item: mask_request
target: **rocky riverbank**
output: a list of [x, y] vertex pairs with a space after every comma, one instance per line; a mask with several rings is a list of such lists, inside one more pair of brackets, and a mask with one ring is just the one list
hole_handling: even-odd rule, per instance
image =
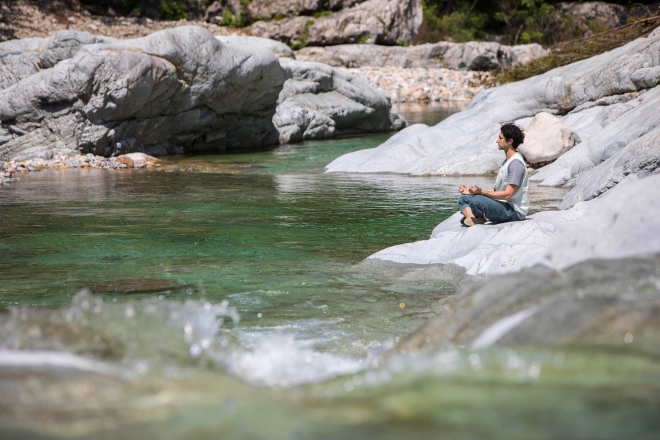
[[[374, 254], [372, 259], [419, 264], [458, 264], [474, 275], [514, 272], [531, 265], [544, 262], [559, 269], [586, 259], [646, 255], [660, 252], [660, 242], [652, 238], [656, 236], [657, 209], [660, 204], [660, 180], [655, 176], [660, 170], [660, 65], [656, 55], [660, 46], [660, 28], [653, 33], [607, 53], [563, 67], [524, 81], [481, 91], [465, 111], [452, 116], [433, 127], [414, 125], [402, 131], [377, 148], [346, 154], [328, 165], [328, 171], [401, 173], [417, 175], [494, 175], [501, 165], [502, 155], [494, 143], [501, 121], [515, 121], [528, 130], [530, 147], [535, 144], [539, 154], [540, 169], [529, 178], [543, 185], [572, 187], [559, 206], [560, 211], [538, 212], [521, 222], [465, 228], [459, 224], [460, 214], [455, 215], [436, 227], [429, 240], [395, 246]], [[551, 140], [558, 148], [549, 150]], [[532, 158], [536, 151], [524, 153]]]
[[367, 79], [372, 86], [384, 91], [391, 97], [392, 102], [403, 102], [436, 101], [442, 102], [455, 101], [468, 102], [483, 88], [483, 84], [489, 76], [489, 72], [483, 72], [463, 70], [455, 70], [444, 68], [429, 68], [375, 67], [366, 66], [358, 68], [349, 68], [345, 70], [353, 74], [362, 76]]

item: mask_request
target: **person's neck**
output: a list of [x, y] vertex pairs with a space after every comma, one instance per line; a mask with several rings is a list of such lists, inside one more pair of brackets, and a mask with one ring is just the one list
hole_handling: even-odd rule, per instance
[[505, 151], [505, 156], [507, 161], [513, 157], [517, 152], [514, 148], [510, 147], [512, 148], [507, 148]]

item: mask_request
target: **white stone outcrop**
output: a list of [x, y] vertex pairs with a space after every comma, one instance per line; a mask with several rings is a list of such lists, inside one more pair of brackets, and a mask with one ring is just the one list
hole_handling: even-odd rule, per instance
[[[656, 31], [647, 38], [641, 38], [609, 52], [559, 68], [523, 81], [483, 90], [473, 100], [467, 110], [453, 115], [433, 127], [410, 126], [377, 148], [350, 153], [337, 159], [326, 167], [329, 172], [352, 172], [367, 173], [388, 172], [418, 175], [466, 175], [495, 173], [501, 165], [501, 155], [495, 144], [500, 122], [517, 120], [523, 125], [541, 111], [563, 116], [559, 118], [578, 135], [581, 142], [530, 178], [544, 185], [576, 184], [581, 174], [597, 166], [616, 154], [621, 154], [622, 163], [630, 163], [638, 178], [657, 170], [657, 145], [649, 138], [648, 148], [640, 146], [635, 161], [622, 151], [637, 147], [635, 141], [660, 127], [660, 56], [660, 32]], [[590, 177], [591, 188], [562, 207], [568, 207], [576, 200], [587, 200], [610, 187], [608, 173], [626, 174], [618, 165], [610, 168], [604, 166], [593, 173], [605, 172], [600, 178]]]
[[529, 216], [525, 221], [493, 225], [489, 224], [467, 228], [460, 224], [461, 213], [455, 214], [436, 227], [429, 240], [390, 247], [372, 255], [369, 259], [418, 264], [456, 264], [466, 269], [468, 274], [497, 274], [513, 272], [538, 264], [544, 264], [556, 269], [564, 269], [578, 262], [590, 259], [611, 259], [660, 254], [660, 237], [657, 233], [660, 227], [660, 174], [621, 185], [601, 198], [588, 202], [581, 203], [568, 210], [540, 212]]
[[247, 36], [215, 37], [200, 27], [184, 26], [163, 31], [135, 40], [117, 40], [75, 31], [60, 31], [50, 38], [22, 40], [0, 43], [0, 72], [7, 74], [0, 77], [0, 160], [49, 158], [90, 153], [103, 156], [142, 152], [157, 156], [185, 152], [251, 148], [306, 139], [329, 138], [339, 134], [402, 129], [406, 122], [394, 112], [387, 94], [369, 86], [364, 79], [319, 63], [296, 62], [290, 49], [280, 42]]
[[382, 92], [371, 87], [365, 79], [320, 63], [297, 61], [282, 57], [279, 62], [290, 78], [285, 84], [278, 100], [277, 111], [272, 121], [279, 133], [279, 143], [289, 143], [311, 139], [328, 139], [338, 135], [393, 130], [398, 130], [406, 126], [406, 121], [393, 111], [389, 97]]
[[541, 112], [536, 114], [524, 129], [525, 139], [523, 144], [519, 146], [518, 151], [523, 154], [527, 162], [531, 164], [553, 161], [573, 147], [576, 141], [575, 134], [572, 129], [555, 116], [546, 112]]
[[537, 44], [533, 44], [514, 46], [508, 46], [493, 42], [474, 42], [462, 43], [441, 42], [408, 47], [394, 46], [385, 46], [365, 44], [350, 44], [321, 47], [307, 47], [296, 51], [296, 59], [320, 62], [339, 67], [356, 68], [368, 66], [372, 67], [435, 68], [440, 68], [476, 70], [490, 70], [500, 67], [506, 67], [525, 64], [535, 59], [546, 55], [547, 51]]
[[396, 44], [401, 41], [408, 42], [415, 36], [422, 22], [423, 14], [421, 0], [368, 0], [351, 7], [345, 8], [335, 13], [318, 17], [306, 16], [298, 16], [277, 20], [256, 22], [250, 28], [251, 32], [256, 36], [274, 39], [296, 46], [322, 46], [342, 44], [351, 44], [360, 42], [371, 44]]

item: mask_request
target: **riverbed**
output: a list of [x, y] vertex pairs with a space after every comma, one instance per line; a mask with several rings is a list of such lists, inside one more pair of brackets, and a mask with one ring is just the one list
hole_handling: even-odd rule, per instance
[[[462, 183], [491, 184], [494, 178], [419, 177], [325, 173], [323, 166], [344, 153], [380, 145], [390, 133], [292, 145], [251, 153], [166, 158], [161, 167], [147, 170], [47, 170], [27, 175], [0, 190], [0, 430], [3, 438], [159, 438], [163, 439], [348, 438], [651, 438], [658, 408], [658, 361], [638, 353], [554, 348], [491, 349], [475, 353], [460, 345], [441, 352], [384, 358], [380, 355], [430, 319], [449, 311], [447, 299], [474, 280], [456, 266], [408, 266], [362, 262], [369, 255], [389, 246], [428, 238], [433, 228], [456, 211], [457, 186]], [[532, 210], [552, 209], [567, 190], [534, 186]], [[435, 123], [453, 111], [418, 114], [409, 109], [411, 122]]]

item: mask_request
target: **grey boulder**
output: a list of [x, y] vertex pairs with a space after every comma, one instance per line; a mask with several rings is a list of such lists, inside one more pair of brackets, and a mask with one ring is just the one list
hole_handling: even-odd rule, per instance
[[253, 147], [277, 142], [277, 134], [272, 124], [277, 98], [287, 77], [276, 56], [267, 49], [223, 44], [207, 31], [198, 27], [189, 26], [164, 30], [140, 39], [102, 42], [80, 46], [72, 57], [25, 77], [0, 92], [0, 119], [2, 126], [18, 136], [0, 146], [0, 159], [12, 159], [28, 149], [41, 148], [40, 155], [63, 148], [103, 155], [142, 151], [155, 155], [179, 152]]
[[537, 44], [514, 46], [507, 46], [492, 42], [476, 42], [462, 43], [441, 42], [408, 47], [372, 45], [367, 44], [357, 45], [353, 44], [322, 47], [307, 47], [296, 51], [296, 58], [301, 60], [321, 62], [329, 65], [356, 68], [367, 66], [375, 67], [430, 68], [438, 68], [443, 67], [453, 69], [484, 70], [491, 70], [498, 67], [505, 67], [525, 64], [546, 54], [545, 48]]
[[386, 94], [371, 87], [365, 79], [320, 63], [303, 62], [281, 57], [280, 64], [290, 77], [279, 96], [277, 110], [273, 122], [279, 133], [279, 143], [289, 143], [311, 139], [328, 139], [338, 135], [393, 130], [398, 130], [406, 126], [406, 121], [393, 111], [389, 98]]

